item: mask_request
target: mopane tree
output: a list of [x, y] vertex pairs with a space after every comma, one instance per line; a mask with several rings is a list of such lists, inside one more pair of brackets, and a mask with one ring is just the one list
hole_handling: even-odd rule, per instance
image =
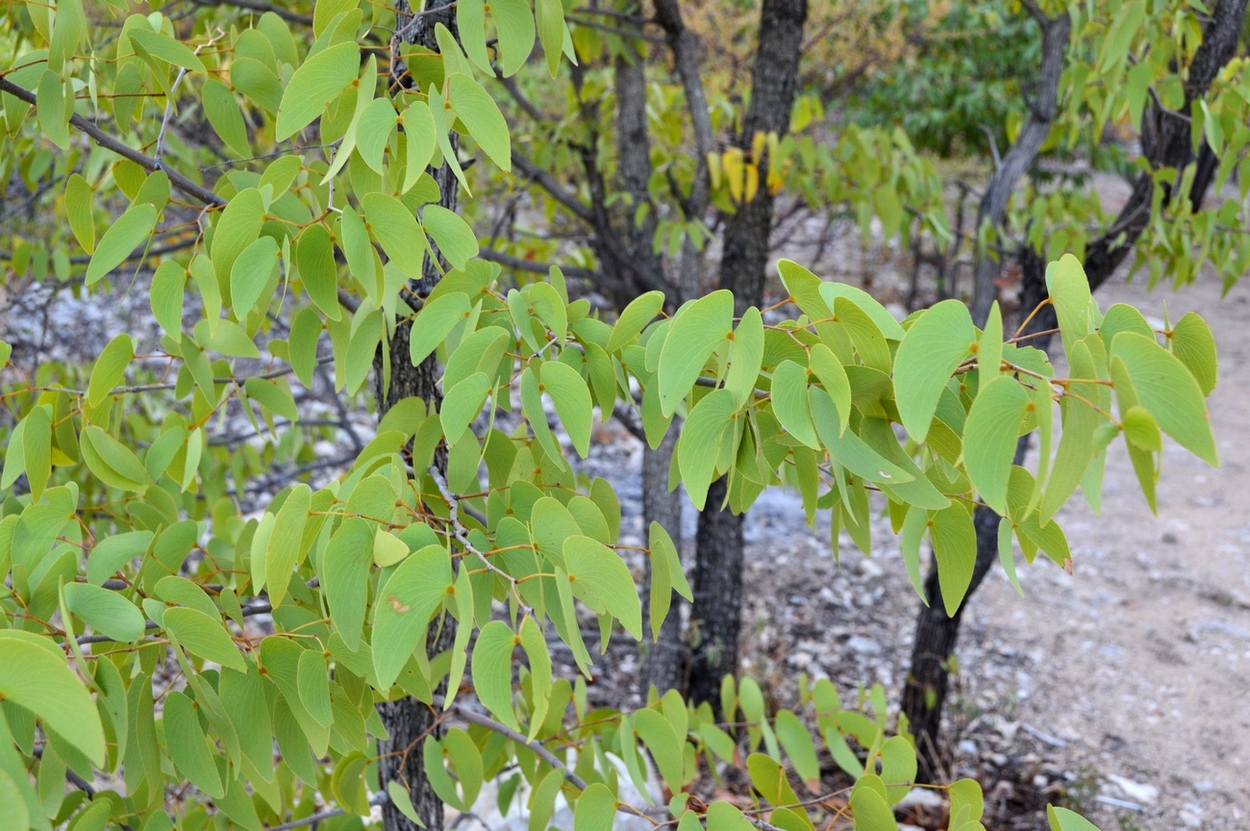
[[[773, 321], [722, 288], [664, 313], [664, 296], [647, 293], [604, 320], [554, 266], [543, 281], [516, 287], [482, 257], [478, 234], [453, 208], [472, 198], [471, 165], [513, 168], [509, 126], [486, 85], [494, 77], [564, 72], [573, 48], [560, 3], [517, 0], [392, 9], [345, 0], [297, 10], [214, 5], [137, 10], [28, 3], [1, 20], [0, 117], [4, 181], [45, 222], [6, 252], [6, 282], [46, 282], [78, 317], [89, 360], [0, 344], [7, 417], [0, 513], [0, 817], [5, 828], [247, 829], [442, 826], [444, 805], [468, 813], [493, 779], [502, 809], [523, 804], [532, 828], [545, 828], [562, 799], [579, 829], [610, 829], [615, 813], [648, 810], [621, 801], [621, 779], [662, 781], [673, 798], [656, 813], [682, 827], [815, 829], [849, 813], [857, 829], [887, 828], [918, 771], [910, 734], [889, 735], [882, 691], [845, 708], [831, 682], [799, 679], [800, 711], [768, 712], [758, 683], [726, 677], [713, 708], [666, 692], [635, 711], [588, 710], [585, 679], [593, 666], [582, 626], [641, 639], [644, 613], [628, 562], [644, 556], [652, 566], [645, 618], [659, 632], [674, 591], [692, 595], [668, 531], [652, 523], [644, 550], [620, 544], [620, 504], [610, 483], [578, 474], [596, 416], [626, 406], [652, 437], [683, 416], [674, 462], [691, 500], [702, 509], [718, 479], [739, 514], [770, 486], [797, 488], [810, 521], [824, 510], [867, 528], [871, 493], [885, 498], [914, 575], [923, 538], [932, 539], [946, 609], [957, 608], [976, 568], [974, 508], [983, 502], [1011, 520], [1005, 540], [1063, 563], [1071, 556], [1053, 514], [1120, 435], [1155, 464], [1164, 434], [1201, 458], [1215, 460], [1204, 400], [1215, 365], [1214, 340], [1196, 315], [1160, 338], [1128, 307], [1098, 311], [1079, 261], [1066, 255], [1045, 275], [1072, 370], [1058, 378], [1044, 353], [950, 300], [900, 323], [868, 295], [783, 260], [778, 275], [800, 315]], [[326, 480], [298, 467], [272, 490], [249, 487], [275, 463], [308, 459], [300, 438], [322, 367], [335, 397], [373, 408], [377, 427]], [[756, 801], [705, 804], [686, 789], [720, 763], [745, 767]], [[155, 329], [97, 332], [85, 311], [124, 294], [141, 299]], [[947, 785], [954, 827], [978, 829], [985, 805], [975, 781]], [[816, 748], [825, 748], [855, 784], [839, 797], [822, 779]], [[1037, 428], [1043, 447], [1031, 469], [1012, 463], [1018, 437]], [[553, 643], [571, 651], [581, 675], [558, 678], [550, 655]], [[1072, 812], [1050, 809], [1053, 828], [1085, 828]], [[249, 453], [233, 438], [246, 424], [257, 435]], [[1064, 416], [1063, 438], [1051, 449], [1056, 406]]]
[[[1035, 347], [1046, 350], [1056, 326], [1057, 306], [1050, 303], [1045, 275], [1046, 260], [1070, 249], [1081, 257], [1091, 290], [1096, 290], [1134, 253], [1133, 271], [1147, 269], [1151, 286], [1166, 277], [1181, 287], [1208, 264], [1229, 284], [1250, 269], [1246, 196], [1250, 189], [1250, 83], [1240, 51], [1246, 24], [1245, 0], [1222, 0], [1200, 8], [1192, 4], [1133, 2], [1106, 4], [1092, 10], [1079, 4], [1023, 5], [1041, 33], [1040, 63], [1030, 87], [1029, 108], [980, 199], [972, 304], [973, 322], [987, 326], [1006, 252], [1015, 252], [1021, 271], [1020, 325]], [[902, 707], [921, 749], [921, 777], [934, 777], [947, 767], [938, 737], [950, 663], [958, 635], [959, 613], [948, 615], [936, 569], [925, 584]], [[1116, 155], [1088, 146], [1114, 125], [1126, 123], [1141, 137], [1141, 155], [1131, 163], [1120, 162], [1132, 192], [1115, 217], [1104, 216], [1100, 196], [1084, 174], [1046, 183], [1036, 176], [1041, 162], [1077, 155], [1112, 163]], [[999, 545], [1000, 513], [985, 504], [975, 514], [978, 556], [969, 592], [974, 591], [998, 557], [1008, 555]], [[1154, 511], [1154, 483], [1158, 472], [1141, 446], [1129, 453], [1148, 503]], [[1099, 510], [1097, 481], [1086, 481], [1087, 502]], [[1236, 195], [1224, 191], [1234, 172], [1239, 175]], [[1176, 321], [1182, 340], [1189, 336], [1189, 322]], [[1016, 459], [1023, 460], [1029, 438], [1022, 437]], [[1033, 174], [1026, 188], [1016, 189], [1023, 176]], [[1211, 375], [1201, 382], [1208, 391], [1216, 379]]]

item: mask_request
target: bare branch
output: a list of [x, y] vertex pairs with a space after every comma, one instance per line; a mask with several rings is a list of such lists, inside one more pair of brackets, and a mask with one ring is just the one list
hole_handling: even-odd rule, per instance
[[[70, 119], [70, 124], [87, 135], [100, 146], [136, 163], [149, 172], [164, 169], [158, 160], [144, 154], [124, 144], [113, 136], [105, 132], [97, 125], [75, 113]], [[201, 185], [194, 182], [174, 169], [165, 170], [173, 187], [204, 204], [213, 207], [224, 207], [227, 203], [226, 199]], [[33, 106], [36, 105], [36, 97], [34, 93], [13, 83], [6, 77], [0, 77], [0, 91], [6, 92]]]

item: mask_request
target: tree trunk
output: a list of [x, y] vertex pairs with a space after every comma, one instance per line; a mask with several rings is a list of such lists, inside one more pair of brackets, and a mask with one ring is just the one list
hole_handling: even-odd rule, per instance
[[[649, 615], [644, 614], [646, 625], [645, 655], [642, 668], [640, 690], [644, 697], [652, 685], [662, 694], [671, 689], [684, 693], [686, 689], [688, 651], [682, 637], [682, 611], [686, 601], [674, 592], [671, 605], [658, 634], [653, 642]], [[680, 553], [682, 546], [682, 498], [680, 489], [669, 492], [667, 487], [671, 462], [678, 435], [677, 430], [670, 430], [655, 451], [644, 444], [642, 482], [644, 528], [649, 528], [652, 521], [657, 522], [668, 531]], [[650, 596], [651, 574], [649, 564], [643, 594], [644, 611]]]
[[[389, 737], [379, 741], [378, 777], [383, 790], [389, 781], [399, 781], [405, 788], [416, 811], [428, 831], [443, 831], [443, 803], [434, 791], [424, 770], [423, 748], [425, 737], [442, 735], [432, 707], [407, 697], [379, 704], [377, 710]], [[411, 362], [409, 344], [411, 321], [399, 324], [387, 347], [389, 360], [385, 362], [380, 349], [375, 359], [375, 395], [379, 419], [399, 400], [416, 396], [437, 407], [443, 399], [437, 384], [439, 373], [434, 354], [415, 367]], [[435, 50], [434, 25], [440, 22], [456, 33], [454, 3], [449, 0], [428, 0], [424, 15], [411, 16], [409, 2], [402, 0], [397, 4], [397, 42], [419, 43]], [[455, 620], [445, 615], [445, 620], [432, 622], [427, 641], [427, 654], [434, 656], [453, 647], [456, 628]], [[432, 172], [440, 188], [440, 206], [455, 210], [459, 185], [447, 164]], [[422, 827], [408, 819], [388, 800], [382, 807], [384, 831], [418, 831]], [[417, 297], [427, 297], [441, 275], [434, 262], [426, 258], [421, 279], [410, 281], [410, 288]], [[446, 450], [441, 446], [433, 459], [436, 467], [445, 474], [447, 461]], [[397, 82], [406, 87], [402, 60], [396, 58]], [[440, 695], [446, 692], [445, 678], [434, 691]], [[425, 471], [412, 471], [412, 475], [419, 479]], [[451, 146], [457, 147], [455, 134]]]
[[[949, 678], [948, 658], [957, 643], [960, 615], [995, 559], [999, 516], [983, 506], [976, 511], [977, 558], [972, 581], [961, 606], [952, 619], [945, 614], [935, 570], [931, 568], [926, 580], [927, 607], [922, 607], [918, 619], [910, 671], [905, 686], [902, 709], [910, 723], [920, 758], [918, 781], [927, 782], [945, 769], [939, 731]], [[1108, 231], [1089, 245], [1084, 266], [1092, 291], [1098, 288], [1125, 258], [1148, 225], [1153, 184], [1150, 175], [1139, 176], [1132, 195]], [[1222, 0], [1212, 13], [1189, 73], [1183, 114], [1191, 112], [1193, 102], [1206, 93], [1215, 77], [1234, 55], [1245, 18], [1247, 0]], [[1143, 135], [1151, 136], [1145, 148], [1153, 170], [1169, 167], [1179, 170], [1195, 160], [1192, 149], [1189, 119], [1159, 110], [1152, 104], [1143, 118]], [[1041, 255], [1024, 245], [1019, 254], [1022, 276], [1022, 313], [1027, 314], [1048, 298], [1044, 277], [1045, 263]], [[1196, 210], [1211, 182], [1216, 161], [1209, 147], [1203, 144], [1192, 189], [1187, 196]], [[1053, 308], [1047, 305], [1031, 321], [1024, 334], [1047, 331], [1057, 326]], [[1022, 436], [1017, 447], [1015, 464], [1023, 463], [1029, 439]], [[1045, 335], [1032, 338], [1028, 343], [1045, 351], [1052, 337]]]
[[[1021, 176], [1032, 167], [1055, 118], [1058, 104], [1058, 89], [1071, 29], [1071, 19], [1065, 11], [1050, 19], [1038, 12], [1035, 17], [1042, 32], [1042, 60], [1035, 89], [1035, 97], [1028, 119], [992, 177], [980, 204], [977, 222], [978, 231], [987, 225], [996, 230], [1002, 227], [1011, 194]], [[978, 245], [975, 254], [972, 318], [977, 326], [985, 326], [996, 294], [994, 281], [1000, 269], [999, 257], [983, 245]]]
[[[696, 539], [697, 557], [695, 572], [690, 697], [696, 704], [707, 700], [719, 714], [722, 677], [737, 668], [741, 620], [743, 544], [743, 518], [721, 509], [728, 489], [723, 478], [711, 485], [704, 510], [700, 514]], [[756, 132], [786, 134], [798, 81], [798, 64], [808, 7], [806, 0], [765, 0], [761, 9], [759, 42], [755, 60], [750, 102], [739, 144], [748, 149]], [[752, 159], [759, 167], [759, 188], [754, 198], [739, 207], [726, 226], [720, 274], [720, 287], [735, 292], [735, 315], [742, 315], [748, 307], [762, 305], [773, 213], [773, 196], [763, 183], [767, 181], [767, 159]]]
[[709, 702], [718, 718], [722, 715], [719, 695], [723, 677], [737, 671], [740, 642], [742, 582], [744, 554], [743, 517], [720, 507], [727, 494], [727, 479], [723, 477], [710, 485], [706, 506], [700, 514], [696, 537], [697, 558], [693, 577], [694, 599], [691, 624], [692, 653], [688, 696], [693, 703]]

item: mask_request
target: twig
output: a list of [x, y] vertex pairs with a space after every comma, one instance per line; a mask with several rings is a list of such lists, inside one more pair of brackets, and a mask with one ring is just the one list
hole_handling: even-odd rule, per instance
[[[348, 813], [345, 809], [339, 808], [313, 814], [306, 818], [264, 828], [263, 831], [290, 831], [294, 829], [317, 824], [323, 821], [344, 815]], [[383, 805], [391, 800], [385, 791], [381, 791], [374, 794], [368, 801], [371, 806]]]
[[[162, 168], [158, 161], [124, 144], [116, 138], [106, 133], [97, 125], [77, 113], [70, 118], [70, 124], [88, 136], [100, 146], [134, 162], [147, 171], [152, 172]], [[166, 170], [167, 174], [173, 187], [207, 205], [214, 207], [225, 207], [228, 200], [174, 170]], [[33, 106], [37, 106], [37, 100], [34, 93], [13, 83], [6, 77], [0, 77], [0, 91], [6, 92]]]
[[468, 531], [459, 519], [459, 500], [451, 491], [443, 475], [435, 465], [431, 465], [428, 470], [449, 509], [448, 521], [452, 528], [453, 536], [465, 550], [477, 556], [488, 570], [496, 574], [510, 584], [512, 593], [520, 608], [527, 614], [533, 612], [522, 598], [517, 580], [491, 563], [487, 555], [475, 547], [469, 538]]

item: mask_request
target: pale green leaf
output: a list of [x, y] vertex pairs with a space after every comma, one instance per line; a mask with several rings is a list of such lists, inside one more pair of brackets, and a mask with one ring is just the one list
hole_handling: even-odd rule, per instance
[[894, 368], [894, 382], [898, 412], [904, 427], [917, 442], [923, 442], [942, 392], [955, 369], [971, 355], [976, 336], [967, 308], [961, 301], [951, 299], [941, 302], [922, 313], [915, 321], [898, 348]]
[[1017, 441], [1030, 401], [1030, 396], [1015, 378], [1000, 375], [980, 390], [969, 412], [964, 433], [976, 439], [965, 444], [964, 452], [966, 469], [969, 477], [985, 503], [1001, 515], [1006, 515], [1007, 489]]
[[706, 500], [708, 490], [717, 473], [717, 461], [724, 443], [735, 428], [738, 411], [731, 393], [723, 388], [712, 392], [699, 401], [691, 411], [678, 439], [678, 463], [682, 481], [693, 504], [702, 511]]
[[85, 280], [86, 285], [94, 284], [126, 260], [135, 249], [144, 243], [154, 228], [158, 212], [154, 206], [145, 203], [133, 205], [112, 223], [97, 245], [87, 269]]
[[480, 631], [473, 650], [472, 663], [472, 675], [475, 692], [482, 703], [494, 717], [514, 730], [520, 730], [513, 706], [512, 685], [513, 649], [521, 640], [506, 624], [500, 621], [489, 621]]
[[368, 522], [358, 517], [347, 518], [330, 539], [322, 559], [321, 580], [333, 624], [350, 650], [356, 651], [360, 644], [367, 603], [374, 534]]
[[[27, 639], [36, 637], [24, 632], [8, 631], [0, 633], [0, 696], [30, 711], [71, 746], [85, 755], [97, 766], [104, 766], [106, 754], [104, 731], [96, 707], [82, 682], [68, 667], [58, 648], [48, 649], [43, 644]], [[48, 645], [54, 646], [49, 638]]]
[[664, 416], [672, 415], [687, 396], [712, 352], [732, 332], [733, 295], [725, 290], [717, 290], [683, 307], [670, 325], [660, 353], [657, 374], [659, 386], [661, 411]]
[[141, 638], [145, 630], [144, 616], [137, 607], [119, 593], [86, 583], [71, 583], [62, 587], [67, 608], [97, 632], [122, 643], [133, 643]]
[[329, 47], [313, 56], [297, 69], [287, 84], [278, 108], [274, 139], [281, 141], [290, 137], [313, 121], [356, 79], [360, 66], [358, 45], [354, 42], [345, 42]]
[[593, 415], [590, 393], [585, 381], [574, 369], [565, 364], [557, 362], [548, 362], [542, 365], [539, 375], [540, 391], [546, 392], [550, 397], [575, 449], [584, 458], [588, 455]]
[[453, 584], [450, 553], [440, 545], [429, 545], [413, 553], [399, 565], [378, 593], [375, 609], [372, 644], [373, 662], [381, 690], [389, 688], [419, 644], [423, 644], [428, 625], [435, 612], [442, 604]]
[[166, 609], [162, 619], [163, 627], [190, 653], [201, 658], [244, 673], [247, 665], [240, 651], [234, 644], [219, 618], [214, 618], [197, 609], [182, 607]]
[[572, 584], [573, 593], [595, 612], [612, 614], [635, 639], [642, 639], [641, 609], [636, 588], [628, 567], [617, 553], [592, 538], [574, 534], [564, 541], [563, 553], [569, 580]]
[[507, 123], [495, 102], [482, 86], [469, 76], [461, 73], [453, 73], [448, 77], [449, 91], [448, 99], [455, 114], [465, 126], [474, 140], [500, 169], [506, 172], [511, 170], [510, 139]]
[[70, 176], [66, 182], [65, 195], [66, 214], [72, 233], [88, 255], [93, 254], [96, 239], [93, 212], [94, 195], [90, 186], [83, 177], [76, 173]]
[[597, 781], [584, 790], [575, 805], [573, 831], [611, 831], [614, 826], [614, 821], [617, 805], [617, 800], [607, 786]]
[[[294, 568], [304, 559], [305, 553], [302, 547], [303, 530], [308, 520], [311, 503], [311, 490], [308, 485], [301, 483], [292, 488], [276, 515], [272, 532], [266, 548], [262, 585], [267, 587], [272, 606], [276, 609], [283, 603]], [[257, 590], [262, 587], [258, 583]]]
[[462, 270], [467, 266], [469, 260], [477, 256], [479, 250], [476, 237], [469, 225], [455, 212], [437, 205], [427, 205], [422, 211], [422, 222], [425, 229], [438, 247], [439, 251], [455, 269]]

